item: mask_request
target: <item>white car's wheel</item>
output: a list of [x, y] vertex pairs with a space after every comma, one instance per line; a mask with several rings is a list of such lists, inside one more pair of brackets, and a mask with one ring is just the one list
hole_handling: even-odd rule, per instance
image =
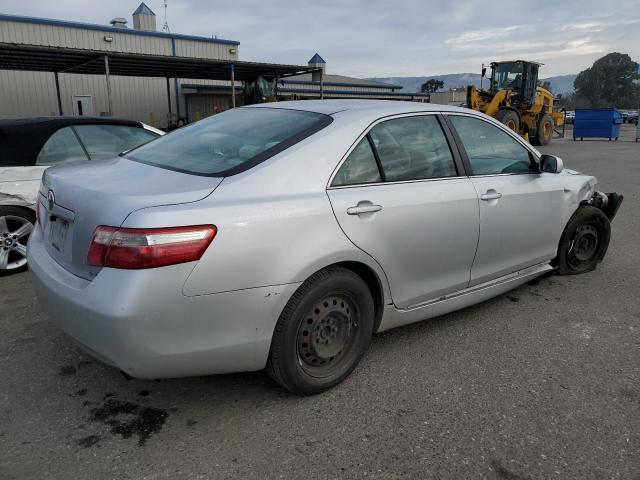
[[35, 221], [35, 215], [31, 210], [24, 208], [8, 206], [0, 206], [0, 276], [21, 271], [26, 270], [27, 266], [26, 246], [30, 235], [33, 230]]

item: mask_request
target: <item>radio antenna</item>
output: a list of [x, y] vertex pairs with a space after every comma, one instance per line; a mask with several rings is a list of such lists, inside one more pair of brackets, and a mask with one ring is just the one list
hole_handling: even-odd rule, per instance
[[167, 0], [164, 0], [164, 24], [162, 28], [162, 31], [165, 32], [170, 33], [170, 30], [167, 19], [167, 9], [168, 5]]

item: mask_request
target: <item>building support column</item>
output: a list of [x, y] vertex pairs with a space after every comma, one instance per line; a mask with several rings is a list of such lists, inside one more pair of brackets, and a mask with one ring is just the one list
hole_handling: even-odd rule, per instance
[[169, 77], [166, 77], [166, 87], [167, 93], [168, 111], [170, 117], [172, 113], [171, 94], [170, 81]]
[[108, 111], [107, 109], [108, 116], [112, 116], [113, 113], [112, 108], [112, 94], [110, 78], [109, 64], [108, 55], [104, 55], [105, 76], [106, 78], [107, 95]]
[[[180, 107], [180, 93], [178, 83], [178, 78], [174, 78], [174, 86], [176, 101], [176, 111], [177, 121], [179, 121], [181, 112]], [[176, 55], [176, 47], [175, 38], [171, 38], [172, 50], [172, 56], [175, 57]], [[188, 111], [186, 116], [188, 122]], [[186, 98], [185, 101], [186, 104]]]
[[231, 63], [231, 87], [232, 93], [231, 91], [232, 101], [232, 108], [236, 108], [236, 103], [235, 82], [235, 70], [234, 65], [235, 64]]
[[323, 77], [324, 71], [322, 70], [320, 70], [320, 98], [321, 100], [324, 99], [324, 86]]
[[58, 113], [61, 117], [63, 114], [63, 109], [62, 105], [60, 89], [59, 80], [59, 75], [57, 71], [55, 71], [54, 74], [55, 83], [57, 99], [58, 109]]

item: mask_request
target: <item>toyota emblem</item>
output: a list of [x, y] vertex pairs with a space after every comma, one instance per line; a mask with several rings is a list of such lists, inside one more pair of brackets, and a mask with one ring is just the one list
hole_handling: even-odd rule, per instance
[[48, 208], [50, 211], [53, 210], [55, 203], [55, 198], [54, 194], [52, 190], [49, 190], [47, 196]]

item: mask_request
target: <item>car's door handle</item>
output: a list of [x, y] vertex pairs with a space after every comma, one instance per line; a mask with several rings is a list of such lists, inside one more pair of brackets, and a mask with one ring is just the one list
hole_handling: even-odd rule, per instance
[[361, 205], [350, 207], [346, 210], [348, 215], [358, 215], [368, 213], [373, 213], [382, 210], [383, 206], [370, 204], [368, 205]]
[[502, 197], [502, 194], [494, 190], [490, 190], [480, 196], [481, 200], [487, 201], [499, 199]]

